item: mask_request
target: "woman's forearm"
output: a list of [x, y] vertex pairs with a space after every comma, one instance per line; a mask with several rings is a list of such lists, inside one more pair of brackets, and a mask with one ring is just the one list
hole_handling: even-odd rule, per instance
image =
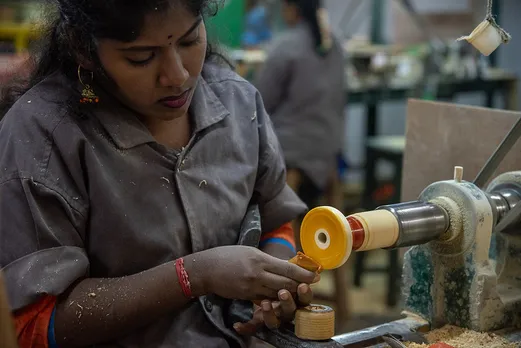
[[296, 254], [293, 250], [284, 245], [283, 245], [276, 243], [271, 243], [266, 245], [260, 250], [270, 255], [284, 260], [288, 260], [294, 257]]
[[[114, 340], [167, 314], [180, 309], [187, 305], [191, 300], [184, 295], [178, 279], [174, 261], [137, 274], [120, 278], [104, 279], [88, 278], [76, 284], [68, 293], [61, 297], [56, 307], [55, 328], [55, 334], [58, 347], [72, 347], [85, 346]], [[194, 297], [205, 295], [204, 276], [204, 266], [199, 267], [198, 254], [194, 254], [185, 258], [185, 268], [190, 277], [191, 289]]]

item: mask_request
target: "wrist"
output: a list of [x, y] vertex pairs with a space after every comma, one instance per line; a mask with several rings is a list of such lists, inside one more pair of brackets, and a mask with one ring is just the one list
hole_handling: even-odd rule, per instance
[[205, 263], [203, 258], [201, 258], [199, 253], [190, 255], [184, 258], [184, 267], [188, 276], [190, 283], [192, 297], [198, 297], [206, 295], [210, 292], [210, 282], [207, 276], [206, 272], [207, 268], [204, 264]]
[[288, 260], [292, 258], [296, 255], [296, 253], [292, 248], [291, 250], [288, 246], [276, 243], [267, 243], [261, 250], [264, 252], [272, 256], [279, 258], [279, 259]]

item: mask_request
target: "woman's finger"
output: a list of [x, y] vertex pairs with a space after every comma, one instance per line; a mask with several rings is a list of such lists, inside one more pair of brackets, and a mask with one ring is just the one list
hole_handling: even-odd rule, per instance
[[257, 304], [260, 305], [259, 302], [265, 300], [269, 300], [278, 301], [278, 290], [280, 289], [275, 290], [264, 286], [263, 287], [257, 290], [258, 294], [256, 301]]
[[253, 317], [249, 322], [243, 323], [238, 322], [233, 325], [234, 328], [239, 335], [249, 336], [250, 335], [254, 335], [259, 328], [264, 324], [263, 314], [262, 310], [259, 306], [254, 312]]
[[276, 314], [271, 301], [266, 300], [261, 303], [262, 312], [263, 314], [264, 324], [270, 329], [275, 329], [279, 328], [281, 322], [280, 321]]
[[298, 286], [297, 293], [297, 298], [300, 305], [308, 306], [312, 301], [313, 299], [313, 293], [311, 287], [307, 284], [301, 284]]
[[274, 273], [264, 272], [260, 279], [261, 283], [266, 287], [275, 291], [275, 298], [278, 298], [277, 294], [279, 290], [284, 289], [282, 290], [287, 290], [295, 294], [297, 293], [297, 288], [300, 283], [297, 282], [287, 277], [282, 276]]
[[[283, 277], [284, 278], [292, 280], [298, 283], [303, 283], [312, 284], [318, 281], [319, 277], [316, 273], [307, 270], [301, 267], [289, 262], [279, 259], [274, 258], [270, 258], [270, 262], [264, 267], [267, 271]], [[284, 289], [283, 287], [278, 289]]]
[[283, 321], [289, 321], [293, 319], [294, 318], [294, 314], [297, 308], [296, 304], [293, 298], [290, 293], [286, 290], [280, 290], [278, 296], [279, 294], [280, 305], [281, 309], [281, 313], [280, 316]]

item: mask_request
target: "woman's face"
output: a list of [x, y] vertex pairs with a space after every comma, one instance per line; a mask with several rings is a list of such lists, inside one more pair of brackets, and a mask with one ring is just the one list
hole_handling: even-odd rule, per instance
[[148, 14], [145, 18], [145, 22], [139, 37], [133, 42], [127, 43], [106, 39], [99, 41], [98, 50], [99, 57], [105, 71], [118, 87], [117, 91], [110, 91], [123, 103], [138, 113], [148, 122], [163, 120], [172, 120], [186, 115], [200, 74], [204, 63], [207, 43], [205, 26], [200, 17], [196, 17], [182, 6], [172, 6], [165, 12]]

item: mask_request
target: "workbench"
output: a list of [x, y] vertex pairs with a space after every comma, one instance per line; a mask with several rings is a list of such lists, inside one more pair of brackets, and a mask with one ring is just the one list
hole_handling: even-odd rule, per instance
[[36, 26], [32, 24], [12, 23], [0, 23], [0, 40], [6, 40], [13, 41], [14, 43], [16, 53], [21, 53], [28, 49], [30, 41], [38, 38], [42, 34], [34, 27]]

